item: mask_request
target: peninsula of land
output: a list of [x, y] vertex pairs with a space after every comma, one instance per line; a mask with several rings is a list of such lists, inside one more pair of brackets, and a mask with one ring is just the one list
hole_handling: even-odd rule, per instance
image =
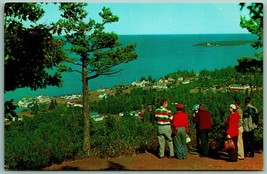
[[228, 46], [238, 46], [242, 45], [251, 44], [256, 41], [250, 40], [245, 40], [243, 41], [224, 41], [208, 42], [204, 42], [193, 45], [194, 46], [209, 47]]

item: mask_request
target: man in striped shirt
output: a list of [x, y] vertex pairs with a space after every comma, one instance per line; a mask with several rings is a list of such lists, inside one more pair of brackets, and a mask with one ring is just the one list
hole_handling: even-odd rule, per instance
[[165, 140], [169, 149], [170, 154], [169, 155], [170, 158], [174, 158], [173, 140], [171, 134], [172, 136], [171, 122], [173, 118], [172, 113], [171, 111], [167, 109], [168, 104], [168, 100], [167, 99], [163, 99], [161, 103], [161, 107], [155, 110], [155, 116], [158, 127], [158, 133], [159, 151], [159, 158], [164, 158], [165, 156]]

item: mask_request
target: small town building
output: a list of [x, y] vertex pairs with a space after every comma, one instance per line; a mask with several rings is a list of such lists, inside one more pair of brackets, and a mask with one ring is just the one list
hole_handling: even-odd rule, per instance
[[178, 77], [177, 80], [181, 82], [182, 81], [185, 79], [182, 77]]
[[188, 80], [186, 80], [181, 83], [183, 84], [189, 84], [191, 82]]
[[91, 111], [90, 116], [94, 121], [101, 121], [105, 118], [102, 116], [100, 116], [98, 112], [92, 112]]
[[233, 85], [229, 85], [229, 91], [235, 92], [249, 90], [250, 88], [250, 86], [249, 85], [245, 85], [231, 84]]
[[102, 99], [104, 99], [108, 98], [108, 96], [105, 92], [104, 94], [101, 94], [97, 97], [101, 100]]
[[141, 87], [146, 87], [144, 86], [149, 85], [149, 81], [143, 80], [141, 81], [135, 81], [131, 83], [132, 86]]

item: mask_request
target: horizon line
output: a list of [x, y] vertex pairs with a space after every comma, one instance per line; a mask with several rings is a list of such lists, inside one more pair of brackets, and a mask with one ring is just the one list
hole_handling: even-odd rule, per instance
[[[120, 34], [114, 33], [120, 36], [130, 36], [128, 35], [135, 36], [137, 35], [141, 36], [148, 35], [146, 36], [153, 35], [229, 35], [238, 34], [242, 35], [240, 34], [250, 35], [254, 35], [256, 34], [248, 33], [169, 33], [171, 34], [165, 33], [161, 34], [157, 33], [153, 34], [154, 33], [148, 34]], [[52, 35], [55, 36], [60, 36], [58, 35]], [[66, 36], [64, 35], [59, 35], [62, 36]]]

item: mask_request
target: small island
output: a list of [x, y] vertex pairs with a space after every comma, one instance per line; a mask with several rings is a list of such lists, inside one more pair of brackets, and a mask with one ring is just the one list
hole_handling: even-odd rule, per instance
[[227, 46], [238, 46], [242, 45], [251, 44], [256, 41], [252, 40], [245, 40], [243, 41], [224, 41], [208, 42], [204, 42], [193, 45], [194, 46], [209, 47]]

